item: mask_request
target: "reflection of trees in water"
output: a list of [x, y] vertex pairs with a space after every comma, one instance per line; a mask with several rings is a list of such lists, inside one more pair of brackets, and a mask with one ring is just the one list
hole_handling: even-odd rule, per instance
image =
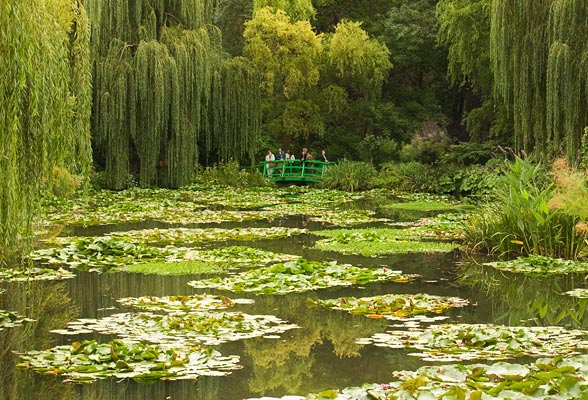
[[0, 399], [55, 400], [74, 400], [79, 398], [72, 386], [63, 384], [58, 380], [32, 372], [18, 371], [15, 367], [19, 356], [12, 354], [13, 351], [20, 352], [50, 348], [55, 345], [55, 336], [50, 330], [64, 327], [67, 323], [78, 316], [78, 310], [67, 295], [65, 283], [45, 282], [34, 282], [29, 284], [25, 283], [10, 285], [5, 293], [0, 296], [0, 308], [15, 311], [22, 315], [36, 320], [15, 328], [4, 330], [0, 336], [1, 358], [5, 364], [1, 375], [0, 390]]
[[79, 389], [80, 391], [80, 398], [84, 400], [140, 400], [155, 399], [159, 400], [170, 399], [180, 399], [201, 400], [220, 399], [224, 397], [218, 395], [219, 383], [218, 379], [204, 377], [197, 380], [165, 381], [158, 381], [152, 384], [142, 384], [129, 380], [119, 380], [109, 379], [97, 382], [90, 385], [81, 385]]
[[588, 329], [588, 299], [580, 299], [562, 294], [572, 289], [585, 286], [583, 276], [572, 275], [535, 276], [505, 272], [486, 266], [470, 264], [464, 266], [460, 274], [460, 283], [481, 289], [487, 294], [492, 306], [493, 319], [495, 323], [511, 325], [536, 325], [540, 326], [557, 325], [569, 328], [575, 328]]
[[[281, 302], [284, 312], [280, 312], [279, 317], [298, 324], [302, 328], [286, 332], [279, 340], [271, 341], [264, 339], [247, 340], [244, 344], [245, 354], [251, 358], [251, 364], [255, 365], [249, 383], [249, 388], [252, 393], [263, 394], [270, 392], [288, 394], [305, 392], [314, 376], [325, 371], [316, 371], [324, 364], [317, 362], [318, 357], [327, 357], [335, 359], [359, 357], [362, 346], [354, 343], [357, 338], [368, 337], [378, 332], [384, 332], [387, 325], [386, 320], [372, 320], [362, 316], [353, 316], [341, 311], [335, 311], [316, 307], [308, 310], [305, 303], [291, 297], [277, 297], [273, 300], [268, 303]], [[328, 347], [329, 354], [321, 354], [315, 350], [326, 341], [332, 342], [333, 347], [321, 346], [321, 351]], [[273, 309], [266, 304], [266, 309]], [[304, 320], [298, 320], [303, 316]]]

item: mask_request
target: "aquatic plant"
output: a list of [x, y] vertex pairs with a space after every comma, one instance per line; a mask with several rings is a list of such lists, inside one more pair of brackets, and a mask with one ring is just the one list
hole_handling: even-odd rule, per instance
[[519, 257], [513, 260], [489, 262], [484, 264], [500, 270], [519, 273], [538, 275], [549, 275], [575, 273], [584, 273], [588, 271], [588, 263], [584, 263], [571, 260], [566, 260], [536, 255], [532, 255], [527, 257]]
[[339, 252], [345, 254], [359, 254], [365, 256], [374, 256], [386, 254], [415, 253], [450, 252], [457, 248], [459, 244], [442, 241], [422, 241], [422, 239], [434, 237], [445, 239], [443, 235], [437, 235], [434, 229], [430, 230], [425, 227], [415, 227], [404, 229], [380, 228], [326, 230], [313, 232], [313, 234], [327, 237], [316, 242], [315, 247], [320, 250]]
[[356, 298], [354, 297], [345, 297], [334, 299], [308, 299], [307, 303], [311, 305], [317, 305], [327, 307], [336, 310], [342, 310], [357, 315], [364, 315], [369, 318], [406, 319], [416, 316], [430, 314], [442, 314], [450, 309], [458, 307], [463, 307], [470, 303], [467, 300], [455, 297], [447, 297], [431, 295], [420, 293], [415, 295], [407, 294], [389, 294], [371, 297]]
[[575, 229], [579, 217], [564, 213], [559, 210], [550, 208], [549, 203], [554, 195], [554, 187], [547, 180], [547, 175], [540, 163], [535, 163], [531, 160], [516, 157], [514, 161], [507, 164], [503, 175], [499, 178], [495, 192], [496, 201], [490, 204], [478, 214], [473, 215], [472, 219], [464, 225], [464, 242], [470, 249], [507, 255], [542, 255], [576, 260], [585, 247], [584, 240], [585, 234]]
[[216, 345], [227, 342], [278, 334], [298, 327], [271, 315], [251, 315], [239, 312], [200, 310], [202, 311], [178, 312], [171, 313], [164, 315], [146, 312], [132, 313], [118, 313], [99, 319], [82, 319], [70, 322], [66, 328], [54, 330], [51, 332], [66, 335], [94, 332], [117, 335], [130, 342], [136, 342], [172, 345], [176, 347], [190, 347], [196, 344]]
[[181, 311], [186, 312], [200, 310], [211, 310], [231, 308], [238, 304], [252, 304], [254, 301], [250, 299], [232, 299], [223, 295], [215, 295], [201, 294], [203, 295], [179, 296], [170, 296], [158, 297], [154, 296], [132, 297], [123, 298], [116, 300], [122, 305], [126, 307], [138, 308], [149, 311]]
[[25, 322], [33, 322], [34, 320], [29, 318], [23, 317], [15, 312], [4, 310], [0, 310], [0, 331], [1, 331], [7, 328], [10, 328], [21, 325]]
[[344, 160], [334, 165], [330, 166], [324, 171], [322, 179], [317, 183], [323, 188], [338, 189], [350, 192], [360, 191], [369, 188], [370, 182], [377, 174], [376, 170], [370, 163]]
[[[553, 398], [570, 400], [581, 399], [588, 389], [588, 383], [584, 378], [588, 372], [588, 356], [583, 356], [546, 358], [540, 359], [530, 364], [514, 364], [503, 362], [488, 364], [448, 364], [441, 366], [425, 366], [413, 371], [402, 371], [394, 373], [397, 380], [388, 383], [374, 384], [365, 384], [358, 387], [350, 387], [339, 390], [329, 390], [305, 396], [264, 397], [263, 400], [322, 400], [326, 399], [343, 400], [371, 399], [378, 400], [405, 399], [441, 399], [445, 398], [470, 399], [506, 399]], [[251, 398], [247, 400], [262, 400]]]
[[58, 280], [74, 278], [76, 276], [73, 272], [60, 268], [49, 268], [28, 267], [24, 268], [0, 268], [0, 281], [7, 282], [20, 282], [54, 280]]
[[473, 324], [444, 324], [436, 326], [432, 326], [425, 330], [415, 329], [407, 331], [391, 331], [385, 334], [377, 334], [368, 339], [359, 339], [357, 343], [364, 344], [373, 343], [379, 346], [414, 349], [420, 352], [409, 354], [421, 358], [427, 361], [457, 361], [477, 359], [500, 360], [525, 356], [541, 357], [562, 354], [579, 354], [580, 350], [587, 347], [588, 343], [585, 339], [587, 332], [579, 330], [567, 330], [562, 327], [553, 326], [545, 327], [532, 327]]
[[282, 294], [307, 291], [335, 286], [348, 286], [356, 284], [361, 285], [372, 282], [392, 281], [397, 282], [407, 282], [413, 279], [416, 275], [404, 275], [399, 271], [393, 271], [386, 268], [369, 269], [356, 267], [346, 264], [338, 264], [334, 262], [324, 262], [310, 261], [302, 258], [294, 261], [276, 264], [269, 267], [260, 268], [246, 271], [238, 275], [227, 277], [219, 277], [203, 280], [189, 281], [189, 285], [196, 288], [213, 288], [232, 291], [237, 293], [244, 292], [249, 292], [257, 294]]
[[166, 347], [141, 343], [131, 343], [121, 340], [114, 340], [107, 343], [99, 343], [91, 339], [91, 341], [75, 342], [70, 345], [58, 346], [42, 351], [30, 351], [19, 355], [22, 361], [16, 367], [20, 369], [30, 369], [43, 375], [60, 376], [66, 377], [66, 382], [87, 383], [106, 378], [129, 379], [146, 383], [162, 380], [195, 379], [204, 375], [227, 375], [232, 370], [238, 369], [239, 356], [222, 356], [218, 351], [202, 347], [180, 348]]

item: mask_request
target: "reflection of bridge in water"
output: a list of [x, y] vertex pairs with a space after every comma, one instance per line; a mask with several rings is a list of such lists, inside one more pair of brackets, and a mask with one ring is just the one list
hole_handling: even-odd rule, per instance
[[301, 183], [310, 182], [310, 183], [319, 181], [327, 167], [334, 164], [334, 162], [325, 162], [318, 160], [310, 160], [306, 161], [296, 160], [277, 160], [275, 161], [264, 161], [259, 164], [263, 172], [263, 176], [276, 183], [283, 182]]

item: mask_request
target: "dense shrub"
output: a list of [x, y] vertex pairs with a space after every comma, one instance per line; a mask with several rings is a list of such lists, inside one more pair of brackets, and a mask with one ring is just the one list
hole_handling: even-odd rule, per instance
[[223, 185], [237, 187], [251, 187], [266, 186], [267, 182], [260, 171], [252, 169], [248, 170], [241, 168], [238, 162], [234, 161], [218, 163], [210, 168], [196, 170], [195, 175], [194, 182], [198, 183], [214, 185]]
[[374, 186], [403, 191], [416, 191], [423, 190], [423, 187], [427, 185], [429, 175], [431, 170], [430, 166], [414, 161], [410, 162], [390, 162], [383, 165], [378, 174], [373, 181]]
[[319, 186], [323, 188], [338, 189], [353, 192], [359, 190], [364, 190], [369, 188], [372, 180], [376, 175], [376, 170], [371, 164], [364, 162], [350, 161], [344, 160], [335, 165], [329, 166], [327, 170], [324, 172], [323, 177], [319, 183]]
[[78, 176], [73, 174], [66, 168], [54, 165], [52, 171], [50, 182], [50, 187], [54, 196], [66, 198], [71, 198], [81, 184], [81, 178]]

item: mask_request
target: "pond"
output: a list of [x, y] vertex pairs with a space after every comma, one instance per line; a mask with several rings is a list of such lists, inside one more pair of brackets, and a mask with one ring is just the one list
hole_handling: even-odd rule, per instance
[[[189, 228], [194, 229], [277, 228], [301, 229], [288, 237], [210, 239], [203, 245], [204, 249], [244, 246], [302, 257], [307, 260], [328, 261], [376, 270], [396, 270], [414, 278], [337, 286], [280, 295], [259, 294], [189, 286], [188, 282], [209, 279], [215, 274], [181, 274], [161, 275], [120, 272], [77, 271], [74, 280], [3, 283], [0, 308], [34, 319], [0, 331], [2, 373], [0, 387], [0, 399], [49, 399], [53, 400], [90, 399], [116, 400], [127, 399], [211, 399], [236, 400], [306, 394], [370, 383], [390, 383], [395, 371], [413, 371], [422, 366], [447, 363], [445, 359], [431, 360], [414, 353], [436, 355], [421, 344], [408, 348], [387, 344], [386, 332], [424, 332], [442, 324], [498, 324], [508, 326], [558, 326], [570, 329], [586, 329], [587, 300], [563, 295], [566, 290], [585, 287], [584, 276], [566, 275], [543, 277], [512, 274], [468, 261], [456, 251], [389, 254], [365, 256], [318, 249], [315, 243], [325, 238], [312, 233], [332, 229], [387, 228], [430, 217], [438, 213], [390, 208], [391, 199], [375, 202], [355, 198], [313, 211], [295, 200], [285, 203], [276, 200], [268, 210], [262, 202], [243, 205], [223, 204], [222, 195], [199, 200], [200, 210], [257, 212], [261, 210], [272, 212], [237, 221], [184, 223], [172, 220], [157, 220], [148, 215], [144, 221], [128, 218], [117, 224], [111, 221], [71, 225], [61, 231], [61, 236], [96, 236], [147, 229]], [[58, 333], [75, 320], [99, 320], [131, 311], [117, 300], [147, 296], [189, 296], [198, 294], [225, 295], [233, 299], [254, 300], [237, 302], [231, 310], [252, 315], [272, 315], [285, 323], [297, 325], [277, 333], [212, 344], [223, 355], [239, 355], [238, 366], [227, 375], [180, 380], [154, 380], [148, 384], [120, 378], [105, 379], [86, 384], [63, 383], [63, 378], [15, 368], [21, 359], [18, 353], [46, 349], [88, 339], [105, 342], [118, 338], [117, 332], [84, 330], [72, 335]], [[368, 297], [387, 294], [425, 294], [465, 299], [467, 303], [444, 311], [439, 319], [372, 318], [318, 305], [319, 300], [347, 297]], [[366, 211], [372, 219], [355, 221], [334, 218], [352, 210]], [[290, 194], [294, 199], [301, 194], [286, 192], [265, 193], [267, 200]], [[554, 354], [570, 352], [554, 343]], [[531, 358], [523, 357], [511, 362], [533, 362]], [[489, 357], [483, 355], [475, 360], [484, 363]], [[245, 276], [247, 269], [240, 269], [238, 275]]]

